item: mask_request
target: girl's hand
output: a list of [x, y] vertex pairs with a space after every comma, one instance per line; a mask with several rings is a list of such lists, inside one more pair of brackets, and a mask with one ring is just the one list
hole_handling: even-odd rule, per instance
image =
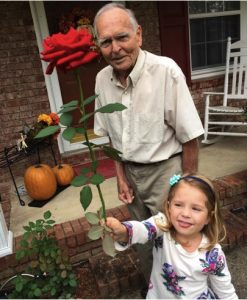
[[116, 241], [123, 242], [128, 242], [128, 232], [126, 227], [120, 222], [115, 218], [111, 217], [108, 217], [107, 220], [106, 224], [111, 230], [112, 228], [112, 232], [111, 234], [112, 238]]

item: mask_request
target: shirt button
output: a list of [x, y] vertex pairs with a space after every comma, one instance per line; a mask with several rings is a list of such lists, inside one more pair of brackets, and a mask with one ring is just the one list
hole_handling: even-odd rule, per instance
[[126, 91], [124, 92], [125, 96], [128, 92]]

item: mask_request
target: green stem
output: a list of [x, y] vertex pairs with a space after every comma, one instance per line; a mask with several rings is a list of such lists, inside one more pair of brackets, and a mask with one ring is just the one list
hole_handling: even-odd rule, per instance
[[[83, 91], [80, 76], [79, 71], [77, 68], [75, 71], [77, 82], [79, 87], [80, 97], [80, 110], [82, 115], [85, 115], [86, 113], [85, 109]], [[91, 161], [92, 163], [96, 162], [96, 157], [92, 147], [90, 143], [87, 131], [87, 122], [86, 119], [83, 123], [83, 128], [84, 126], [85, 131], [84, 135], [87, 143], [87, 146], [89, 150]], [[96, 185], [100, 199], [102, 206], [103, 213], [103, 217], [106, 223], [106, 210], [105, 203], [101, 189], [99, 184], [97, 185]], [[96, 170], [98, 168], [93, 168], [94, 175], [95, 174], [97, 173]]]

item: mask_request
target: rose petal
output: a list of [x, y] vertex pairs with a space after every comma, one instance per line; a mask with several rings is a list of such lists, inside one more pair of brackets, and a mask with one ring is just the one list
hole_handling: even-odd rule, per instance
[[88, 63], [94, 59], [98, 56], [100, 55], [96, 52], [88, 52], [90, 53], [86, 53], [81, 59], [72, 61], [73, 62], [70, 62], [66, 68], [68, 70], [74, 69], [75, 68], [81, 65]]
[[65, 55], [66, 53], [66, 51], [64, 50], [59, 50], [61, 51], [57, 51], [53, 53], [48, 54], [42, 53], [40, 53], [44, 56], [41, 59], [45, 61], [49, 61], [55, 59], [56, 57], [56, 59]]
[[82, 51], [81, 51], [68, 55], [67, 56], [62, 58], [57, 61], [57, 64], [58, 66], [68, 62], [72, 60], [73, 60], [77, 59], [81, 57], [86, 53]]

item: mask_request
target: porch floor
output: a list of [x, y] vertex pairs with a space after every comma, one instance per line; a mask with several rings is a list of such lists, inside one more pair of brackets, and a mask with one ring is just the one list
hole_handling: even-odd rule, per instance
[[[31, 200], [27, 195], [20, 196], [26, 203], [25, 207], [20, 205], [13, 186], [11, 196], [11, 205], [12, 205], [10, 221], [10, 229], [13, 233], [15, 237], [21, 235], [23, 232], [23, 226], [27, 224], [28, 222], [42, 218], [44, 212], [48, 210], [52, 212], [53, 219], [59, 224], [68, 221], [83, 217], [84, 215], [84, 211], [80, 203], [79, 198], [80, 188], [70, 186], [56, 196], [49, 202], [40, 208], [36, 207], [29, 207], [28, 204]], [[236, 173], [247, 169], [247, 138], [239, 137], [224, 137], [219, 141], [212, 145], [201, 145], [199, 160], [199, 172], [213, 179]], [[118, 200], [116, 178], [114, 177], [106, 180], [102, 185], [102, 190], [106, 203], [107, 209], [114, 208], [123, 204]], [[95, 212], [100, 206], [100, 201], [95, 187], [93, 185], [93, 200], [87, 211]], [[23, 178], [17, 178], [17, 186], [21, 186], [23, 183]]]

